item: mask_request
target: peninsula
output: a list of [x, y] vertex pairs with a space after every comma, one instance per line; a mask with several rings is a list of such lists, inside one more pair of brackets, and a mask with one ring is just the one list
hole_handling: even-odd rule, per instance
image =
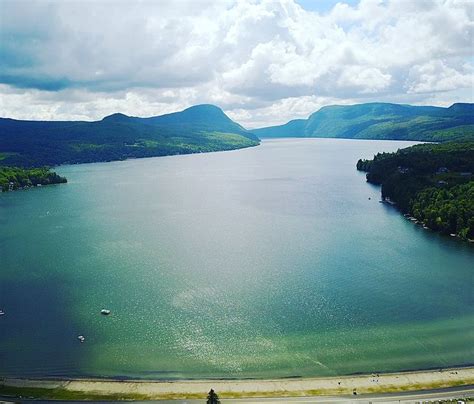
[[452, 142], [439, 144], [423, 144], [399, 150], [395, 153], [379, 153], [371, 160], [358, 160], [356, 169], [367, 172], [366, 178], [368, 182], [381, 186], [382, 200], [395, 204], [408, 217], [427, 228], [449, 235], [472, 241], [474, 237], [474, 142]]
[[0, 166], [0, 192], [5, 192], [20, 189], [24, 189], [37, 186], [66, 183], [67, 179], [61, 176], [47, 168], [30, 168], [8, 167], [4, 167]]

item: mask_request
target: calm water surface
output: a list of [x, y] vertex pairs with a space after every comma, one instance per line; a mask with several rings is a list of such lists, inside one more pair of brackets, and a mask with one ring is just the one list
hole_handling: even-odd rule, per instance
[[[111, 376], [161, 378], [315, 376], [439, 367], [474, 363], [473, 247], [423, 230], [411, 224], [392, 208], [379, 203], [379, 189], [365, 182], [364, 174], [355, 170], [356, 159], [407, 146], [408, 142], [288, 139], [264, 141], [260, 147], [230, 152], [146, 159], [60, 167], [58, 171], [69, 179], [68, 184], [0, 195], [0, 307], [7, 315], [0, 317], [0, 376]], [[113, 310], [109, 317], [99, 315], [102, 307]], [[79, 333], [87, 338], [83, 345], [77, 341]]]

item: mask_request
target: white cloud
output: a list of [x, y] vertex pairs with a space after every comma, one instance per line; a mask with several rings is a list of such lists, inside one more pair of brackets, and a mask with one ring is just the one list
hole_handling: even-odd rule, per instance
[[448, 66], [442, 61], [438, 60], [434, 60], [421, 65], [417, 65], [410, 69], [408, 81], [407, 85], [408, 89], [408, 93], [429, 93], [455, 90], [459, 88], [472, 88], [473, 82], [472, 83], [473, 71], [472, 66], [466, 64], [457, 69]]
[[390, 85], [391, 79], [391, 75], [382, 73], [380, 69], [374, 67], [352, 66], [344, 70], [343, 70], [337, 82], [337, 87], [347, 89], [351, 88], [356, 92], [363, 94], [374, 94], [381, 90], [385, 89]]
[[131, 115], [155, 115], [198, 103], [211, 102], [219, 105], [244, 125], [252, 126], [282, 123], [286, 119], [306, 115], [324, 104], [373, 101], [415, 102], [440, 102], [473, 101], [473, 51], [474, 13], [471, 1], [447, 0], [363, 0], [355, 7], [340, 3], [324, 14], [306, 11], [292, 0], [164, 1], [147, 1], [127, 2], [123, 0], [96, 2], [30, 0], [16, 1], [0, 0], [0, 84], [2, 116], [42, 119], [96, 119], [118, 110]]
[[[292, 97], [279, 100], [267, 106], [261, 106], [249, 111], [243, 108], [237, 108], [229, 112], [229, 116], [233, 119], [239, 122], [246, 122], [247, 128], [256, 128], [265, 126], [270, 122], [277, 124], [285, 123], [291, 120], [296, 119], [306, 118], [312, 113], [326, 105], [339, 104], [353, 104], [354, 100], [349, 99], [341, 101], [335, 98], [311, 96], [302, 96], [300, 97]], [[275, 123], [275, 116], [278, 119]]]

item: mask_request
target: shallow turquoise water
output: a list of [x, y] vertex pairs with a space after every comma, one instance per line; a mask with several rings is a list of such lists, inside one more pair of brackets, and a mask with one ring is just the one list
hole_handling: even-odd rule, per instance
[[[160, 378], [316, 376], [474, 364], [473, 246], [419, 229], [390, 207], [379, 203], [379, 189], [365, 182], [364, 174], [354, 170], [357, 159], [408, 145], [404, 142], [319, 139], [266, 140], [260, 147], [231, 152], [157, 158], [61, 167], [57, 170], [68, 178], [69, 184], [0, 195], [0, 308], [8, 313], [0, 318], [0, 376], [111, 376]], [[107, 318], [98, 313], [103, 307], [113, 310]], [[87, 336], [83, 345], [76, 339], [79, 334]]]

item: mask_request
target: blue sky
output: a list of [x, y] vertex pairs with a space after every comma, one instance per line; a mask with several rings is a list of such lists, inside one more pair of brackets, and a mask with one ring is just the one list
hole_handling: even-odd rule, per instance
[[330, 11], [337, 3], [343, 3], [347, 4], [351, 6], [356, 6], [359, 2], [359, 0], [301, 0], [297, 0], [296, 3], [306, 10], [314, 12], [322, 13], [326, 13]]
[[294, 118], [304, 118], [324, 105], [358, 103], [375, 101], [449, 106], [453, 102], [473, 102], [474, 8], [469, 0], [362, 0], [358, 1], [262, 0], [229, 0], [131, 1], [119, 0], [89, 1], [69, 0], [0, 0], [0, 108], [3, 116], [21, 119], [71, 119], [94, 120], [115, 112], [139, 116], [152, 116], [182, 109], [194, 104], [209, 103], [218, 105], [235, 120], [250, 128], [283, 123]]

